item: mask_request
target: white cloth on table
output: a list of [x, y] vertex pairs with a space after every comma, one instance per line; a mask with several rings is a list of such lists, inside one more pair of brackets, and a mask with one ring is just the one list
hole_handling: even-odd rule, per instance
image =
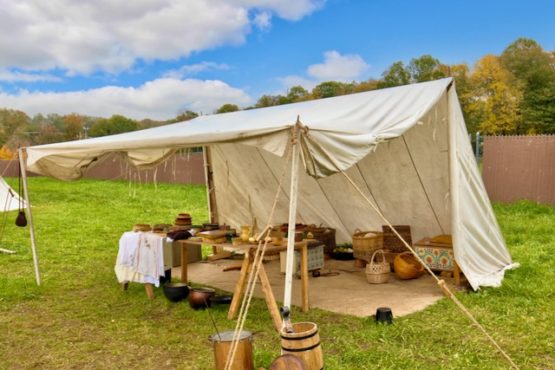
[[159, 277], [164, 275], [163, 242], [164, 238], [155, 234], [144, 232], [125, 232], [120, 239], [118, 254], [115, 267], [115, 273], [120, 283], [132, 282], [149, 283], [159, 286]]

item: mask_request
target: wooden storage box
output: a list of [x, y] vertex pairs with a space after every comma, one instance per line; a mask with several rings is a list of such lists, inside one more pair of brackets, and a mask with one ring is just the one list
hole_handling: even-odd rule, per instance
[[[395, 253], [401, 253], [408, 250], [404, 244], [391, 229], [388, 225], [382, 225], [383, 239], [383, 248]], [[403, 238], [409, 245], [412, 245], [411, 229], [410, 225], [392, 225], [395, 229]]]
[[455, 262], [452, 245], [449, 239], [445, 238], [441, 239], [440, 236], [435, 238], [425, 238], [415, 243], [414, 246], [415, 251], [418, 255], [432, 270], [441, 271], [455, 271]]
[[202, 250], [200, 244], [188, 242], [187, 240], [177, 240], [172, 243], [172, 248], [173, 252], [172, 259], [172, 267], [181, 266], [181, 244], [186, 243], [188, 244], [186, 249], [188, 253], [187, 258], [188, 256], [188, 263], [193, 263], [202, 260]]

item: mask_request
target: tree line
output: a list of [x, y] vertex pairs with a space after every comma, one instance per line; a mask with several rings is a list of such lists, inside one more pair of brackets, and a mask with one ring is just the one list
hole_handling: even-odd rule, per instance
[[[322, 82], [309, 91], [301, 86], [292, 86], [285, 95], [262, 95], [254, 105], [243, 109], [260, 108], [349, 94], [451, 77], [455, 80], [456, 88], [469, 132], [480, 132], [487, 135], [508, 134], [555, 134], [555, 51], [545, 51], [535, 40], [520, 38], [513, 42], [499, 55], [488, 54], [483, 57], [471, 68], [466, 63], [447, 65], [430, 55], [424, 55], [410, 60], [408, 64], [397, 60], [377, 79], [347, 83], [335, 81]], [[187, 111], [170, 120], [159, 121], [149, 119], [135, 120], [119, 114], [108, 118], [89, 117], [75, 113], [66, 115], [50, 114], [46, 115], [40, 114], [30, 117], [25, 112], [9, 109], [0, 109], [0, 158], [10, 157], [17, 147], [103, 136], [158, 126], [188, 120], [198, 116], [197, 112]], [[241, 110], [237, 105], [228, 103], [221, 106], [213, 113], [220, 114]]]

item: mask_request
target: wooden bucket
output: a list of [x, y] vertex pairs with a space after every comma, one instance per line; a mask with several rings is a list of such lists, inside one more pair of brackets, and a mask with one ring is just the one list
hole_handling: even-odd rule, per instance
[[[239, 337], [239, 341], [237, 345], [237, 350], [231, 368], [233, 370], [254, 370], [253, 356], [252, 333], [247, 331], [242, 331]], [[215, 370], [224, 370], [226, 364], [227, 358], [233, 339], [234, 331], [227, 331], [217, 334], [215, 334], [210, 337], [210, 341], [213, 343], [213, 347], [215, 359]]]
[[282, 354], [291, 354], [303, 360], [307, 370], [319, 370], [324, 368], [323, 354], [320, 343], [320, 339], [317, 324], [310, 322], [302, 322], [298, 323], [292, 324], [294, 332], [290, 334], [283, 329], [281, 331], [281, 336]]

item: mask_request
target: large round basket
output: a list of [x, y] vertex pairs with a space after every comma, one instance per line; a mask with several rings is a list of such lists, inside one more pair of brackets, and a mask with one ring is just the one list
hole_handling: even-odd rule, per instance
[[412, 254], [412, 253], [407, 251], [399, 254], [395, 257], [394, 262], [394, 267], [395, 273], [397, 277], [403, 280], [412, 279], [420, 277], [425, 271], [423, 266]]
[[[375, 251], [372, 255], [370, 262], [366, 265], [366, 275], [368, 283], [373, 284], [380, 284], [388, 282], [390, 271], [390, 264], [386, 261], [385, 256], [383, 250], [380, 249]], [[378, 255], [381, 255], [381, 261], [378, 261]]]
[[353, 254], [355, 258], [365, 260], [369, 263], [372, 256], [375, 251], [383, 248], [383, 233], [378, 231], [361, 231], [357, 228], [354, 233], [352, 238]]

